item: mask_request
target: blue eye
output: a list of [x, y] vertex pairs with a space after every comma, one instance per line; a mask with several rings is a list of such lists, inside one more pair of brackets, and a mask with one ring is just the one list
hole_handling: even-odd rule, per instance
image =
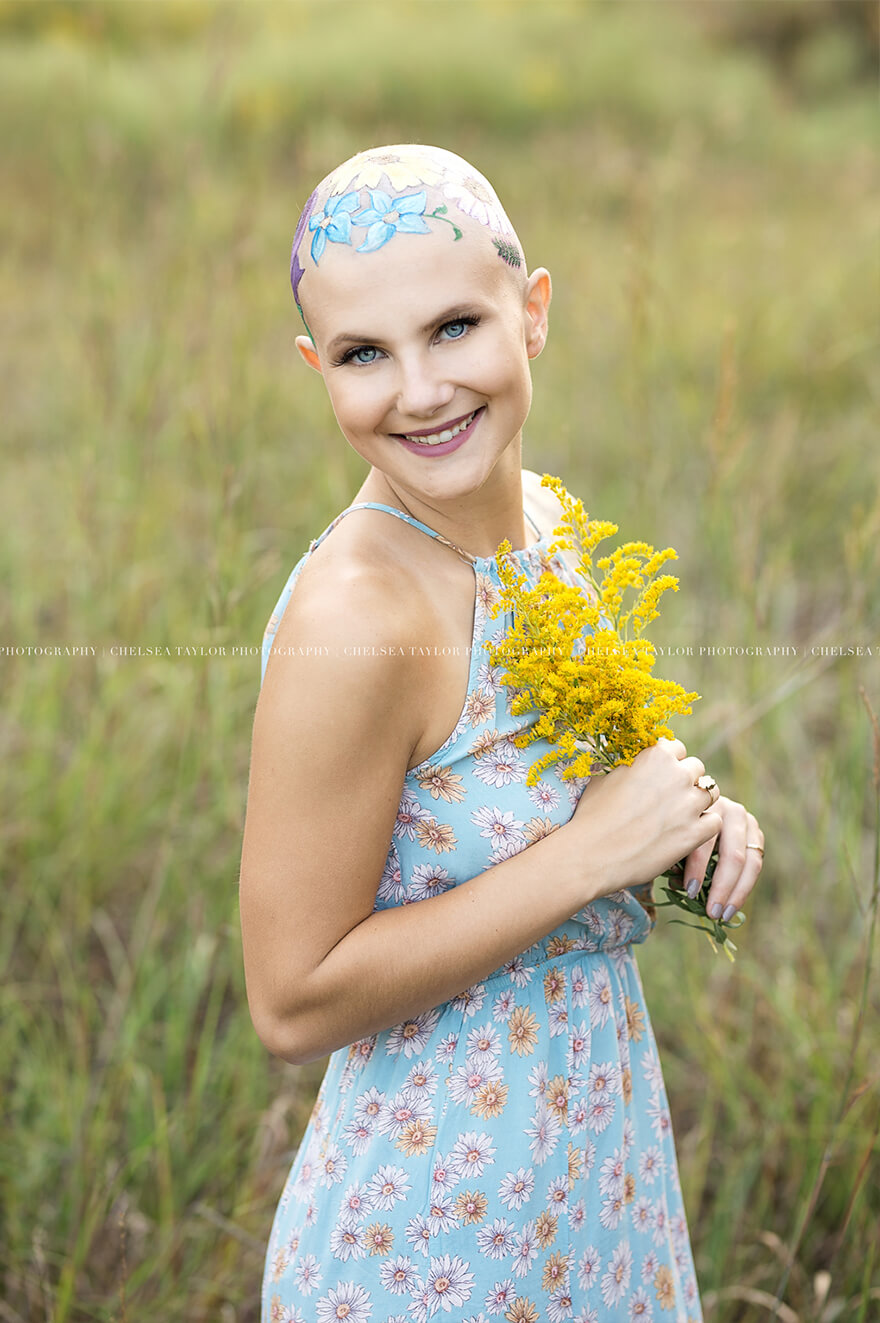
[[479, 325], [480, 317], [474, 314], [467, 314], [443, 323], [438, 332], [442, 338], [448, 340], [457, 340], [466, 336], [471, 329]]
[[378, 355], [378, 350], [372, 346], [362, 346], [352, 351], [348, 357], [348, 361], [352, 361], [366, 365], [374, 362]]
[[352, 363], [361, 366], [369, 366], [377, 362], [382, 355], [382, 351], [371, 345], [356, 345], [346, 351], [333, 361], [333, 366], [340, 367]]

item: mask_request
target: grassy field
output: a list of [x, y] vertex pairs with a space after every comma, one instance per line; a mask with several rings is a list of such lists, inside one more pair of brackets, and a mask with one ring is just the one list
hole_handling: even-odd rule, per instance
[[4, 333], [0, 585], [2, 823], [0, 1235], [0, 1317], [6, 1323], [256, 1323], [261, 1259], [273, 1209], [323, 1069], [271, 1061], [251, 1030], [244, 994], [237, 912], [237, 872], [261, 631], [290, 566], [358, 486], [362, 463], [344, 448], [319, 385], [295, 360], [296, 313], [286, 276], [291, 234], [311, 184], [345, 154], [376, 141], [432, 140], [468, 156], [495, 181], [534, 264], [550, 265], [555, 281], [551, 344], [537, 364], [526, 463], [562, 475], [595, 514], [618, 520], [622, 534], [678, 547], [682, 592], [668, 604], [654, 638], [676, 654], [660, 670], [705, 695], [680, 732], [729, 792], [753, 805], [767, 834], [766, 868], [732, 967], [699, 938], [661, 924], [640, 958], [670, 1091], [698, 1270], [711, 1322], [866, 1323], [878, 1306], [880, 999], [870, 965], [878, 889], [878, 780], [865, 697], [880, 712], [880, 575], [877, 111], [864, 34], [842, 23], [809, 23], [782, 64], [677, 4], [460, 2], [196, 5], [11, 3], [0, 8], [0, 108], [5, 126], [0, 262]]

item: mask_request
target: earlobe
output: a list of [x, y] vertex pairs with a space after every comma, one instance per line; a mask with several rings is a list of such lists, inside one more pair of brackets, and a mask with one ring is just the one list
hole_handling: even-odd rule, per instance
[[321, 364], [313, 342], [309, 336], [301, 335], [296, 337], [296, 346], [305, 363], [310, 367], [322, 374]]
[[543, 268], [538, 268], [530, 276], [526, 286], [525, 297], [525, 308], [527, 324], [526, 339], [526, 347], [529, 358], [536, 358], [541, 352], [545, 344], [548, 331], [548, 316], [552, 293], [550, 274]]

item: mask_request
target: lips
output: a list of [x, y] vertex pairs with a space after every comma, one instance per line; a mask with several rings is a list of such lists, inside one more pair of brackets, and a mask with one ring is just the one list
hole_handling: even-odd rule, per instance
[[410, 433], [394, 434], [415, 445], [430, 446], [439, 445], [447, 443], [469, 427], [474, 420], [479, 409], [446, 423], [442, 428], [426, 429]]

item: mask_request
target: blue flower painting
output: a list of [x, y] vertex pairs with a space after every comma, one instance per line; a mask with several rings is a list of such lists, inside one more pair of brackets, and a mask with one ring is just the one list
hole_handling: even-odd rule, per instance
[[319, 260], [328, 241], [347, 244], [351, 243], [352, 212], [359, 204], [359, 195], [355, 190], [343, 195], [338, 195], [328, 199], [320, 216], [312, 216], [308, 222], [309, 230], [314, 232], [311, 248], [311, 255], [316, 264]]
[[431, 232], [423, 218], [427, 199], [425, 191], [397, 197], [393, 197], [381, 190], [368, 190], [372, 205], [360, 212], [352, 219], [355, 225], [368, 227], [366, 238], [358, 248], [357, 252], [372, 252], [380, 248], [397, 232], [422, 234]]

